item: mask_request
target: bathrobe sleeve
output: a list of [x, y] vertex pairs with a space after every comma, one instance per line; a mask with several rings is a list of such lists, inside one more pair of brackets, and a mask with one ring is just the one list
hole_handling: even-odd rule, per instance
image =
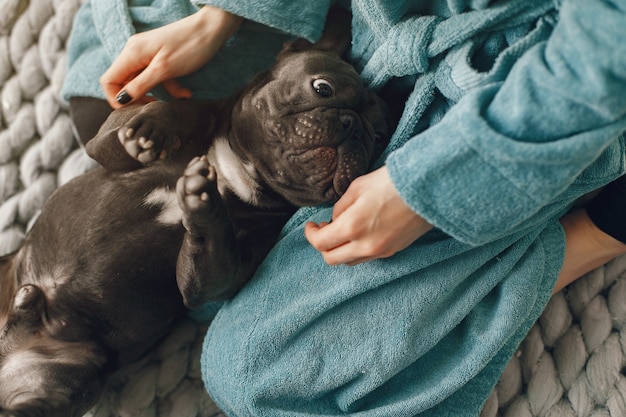
[[258, 0], [198, 0], [194, 1], [195, 6], [211, 5], [248, 19], [308, 40], [314, 42], [320, 38], [329, 6], [330, 0], [268, 0], [259, 2]]
[[[550, 38], [524, 54], [502, 83], [481, 88], [466, 95], [435, 125], [410, 140], [402, 147], [389, 155], [386, 162], [395, 187], [410, 206], [428, 221], [462, 242], [478, 245], [502, 237], [530, 218], [566, 190], [626, 129], [626, 0], [564, 0], [559, 11], [559, 19]], [[623, 168], [623, 147], [620, 160]]]

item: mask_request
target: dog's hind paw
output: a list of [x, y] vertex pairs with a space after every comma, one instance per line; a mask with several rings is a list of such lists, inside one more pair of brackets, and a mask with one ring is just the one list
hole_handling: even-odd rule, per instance
[[118, 129], [118, 139], [130, 156], [143, 164], [146, 164], [153, 161], [162, 156], [157, 154], [154, 141], [150, 140], [143, 136], [136, 137], [134, 129], [125, 126]]
[[130, 156], [143, 164], [147, 164], [158, 159], [163, 159], [170, 153], [180, 147], [181, 142], [177, 135], [174, 127], [175, 123], [169, 120], [165, 117], [166, 113], [157, 106], [163, 103], [153, 103], [146, 104], [143, 109], [123, 126], [118, 129], [117, 135], [120, 142]]
[[209, 164], [206, 156], [193, 158], [189, 163], [182, 177], [180, 177], [177, 183], [177, 193], [179, 204], [183, 212], [183, 224], [189, 232], [202, 234], [202, 231], [216, 221], [221, 221], [221, 215], [226, 216], [225, 208], [222, 201], [217, 188], [217, 175], [214, 167]]

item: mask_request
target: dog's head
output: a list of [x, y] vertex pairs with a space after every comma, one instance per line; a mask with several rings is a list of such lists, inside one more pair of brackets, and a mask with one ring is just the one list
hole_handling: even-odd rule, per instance
[[385, 105], [375, 94], [364, 87], [357, 72], [333, 50], [324, 50], [304, 41], [297, 41], [286, 46], [270, 71], [258, 77], [242, 95], [233, 112], [232, 129], [229, 139], [231, 147], [252, 166], [258, 181], [296, 206], [315, 205], [334, 202], [345, 192], [350, 182], [367, 171], [376, 156], [387, 143], [391, 127]]
[[[96, 402], [103, 388], [101, 370], [106, 358], [93, 342], [64, 340], [55, 336], [46, 316], [45, 299], [43, 291], [37, 285], [25, 285], [18, 288], [9, 304], [4, 306], [0, 324], [0, 417], [80, 417]], [[3, 285], [7, 283], [6, 277], [1, 277]]]

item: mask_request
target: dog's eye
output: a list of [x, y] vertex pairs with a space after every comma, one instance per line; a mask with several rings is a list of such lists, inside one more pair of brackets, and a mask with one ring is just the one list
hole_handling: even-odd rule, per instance
[[331, 97], [334, 93], [334, 89], [331, 83], [324, 79], [317, 79], [313, 81], [312, 86], [315, 92], [319, 95], [325, 98]]

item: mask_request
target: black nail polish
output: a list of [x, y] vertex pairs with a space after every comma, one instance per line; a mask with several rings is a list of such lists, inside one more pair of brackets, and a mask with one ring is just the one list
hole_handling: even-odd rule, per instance
[[132, 102], [132, 97], [124, 90], [123, 89], [116, 97], [116, 101], [121, 104], [123, 105], [129, 103], [131, 100]]

